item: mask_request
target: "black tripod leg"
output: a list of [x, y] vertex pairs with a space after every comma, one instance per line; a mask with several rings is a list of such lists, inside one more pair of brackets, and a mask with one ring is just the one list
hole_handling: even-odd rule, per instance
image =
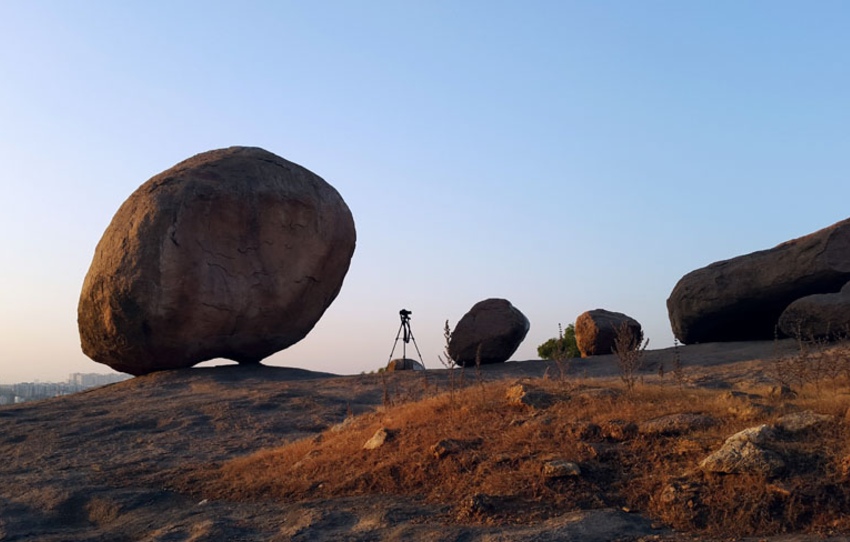
[[394, 342], [392, 350], [388, 360], [388, 364], [392, 359], [397, 343], [401, 335], [403, 327], [404, 324], [402, 324], [399, 329]]
[[421, 365], [422, 364], [423, 368], [427, 368], [426, 367], [423, 360], [414, 336], [413, 335], [411, 330], [410, 334], [410, 338], [413, 343], [420, 360]]

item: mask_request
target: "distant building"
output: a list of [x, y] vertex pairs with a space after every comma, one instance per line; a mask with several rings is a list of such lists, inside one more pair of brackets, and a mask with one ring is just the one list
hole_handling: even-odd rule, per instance
[[67, 382], [56, 383], [36, 382], [26, 382], [9, 385], [0, 385], [0, 406], [26, 402], [73, 394], [91, 388], [119, 382], [128, 379], [129, 375], [121, 374], [73, 373], [68, 377]]
[[83, 388], [88, 388], [116, 383], [130, 378], [129, 375], [116, 373], [110, 374], [84, 373], [73, 373], [69, 375], [68, 384], [82, 387]]

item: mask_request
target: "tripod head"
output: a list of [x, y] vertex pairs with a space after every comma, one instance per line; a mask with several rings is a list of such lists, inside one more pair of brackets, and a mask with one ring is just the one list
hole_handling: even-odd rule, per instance
[[405, 309], [401, 309], [399, 312], [403, 334], [403, 339], [404, 343], [409, 343], [412, 336], [412, 333], [410, 327], [410, 316], [413, 312]]

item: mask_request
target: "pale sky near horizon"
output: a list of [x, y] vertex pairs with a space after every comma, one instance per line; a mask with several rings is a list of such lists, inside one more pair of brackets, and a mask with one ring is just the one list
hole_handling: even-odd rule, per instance
[[532, 328], [513, 360], [536, 359], [536, 347], [585, 310], [600, 308], [624, 312], [642, 322], [652, 349], [673, 344], [665, 301], [680, 276], [711, 262], [770, 247], [850, 217], [850, 3], [842, 1], [498, 1], [146, 2], [2, 0], [0, 4], [0, 241], [0, 382], [64, 380], [68, 373], [111, 371], [81, 354], [76, 323], [77, 299], [97, 242], [120, 204], [146, 179], [199, 152], [234, 145], [259, 146], [310, 169], [335, 186], [351, 208], [358, 232], [358, 245], [340, 295], [308, 337], [266, 362], [345, 374], [377, 369], [387, 363], [403, 307], [413, 311], [412, 328], [427, 367], [439, 367], [444, 320], [454, 324], [477, 300], [506, 297], [529, 318]]

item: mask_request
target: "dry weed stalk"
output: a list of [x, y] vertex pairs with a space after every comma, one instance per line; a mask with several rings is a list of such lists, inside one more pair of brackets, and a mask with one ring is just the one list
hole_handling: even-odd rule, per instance
[[558, 323], [558, 342], [552, 358], [555, 362], [559, 372], [558, 379], [559, 382], [562, 387], [567, 388], [568, 386], [568, 378], [572, 357], [564, 339], [564, 334], [562, 324]]
[[443, 333], [445, 343], [443, 355], [437, 355], [440, 362], [447, 371], [448, 375], [449, 391], [450, 402], [454, 403], [457, 381], [455, 371], [457, 364], [449, 352], [449, 347], [452, 336], [451, 328], [448, 319], [445, 321]]
[[644, 353], [649, 343], [649, 339], [642, 341], [642, 334], [636, 334], [628, 324], [627, 322], [621, 322], [620, 326], [615, 327], [615, 337], [614, 346], [612, 350], [617, 357], [621, 380], [625, 383], [628, 391], [632, 391], [639, 377], [638, 373], [643, 366], [644, 360]]
[[[793, 337], [797, 345], [795, 353], [790, 355], [780, 355], [777, 348], [773, 362], [773, 377], [782, 385], [797, 391], [802, 391], [809, 383], [815, 387], [816, 392], [820, 392], [823, 382], [829, 382], [834, 389], [842, 376], [850, 378], [850, 349], [847, 333], [828, 333], [826, 337], [817, 337], [806, 332], [804, 322], [797, 321]], [[775, 337], [778, 344], [778, 329]]]

